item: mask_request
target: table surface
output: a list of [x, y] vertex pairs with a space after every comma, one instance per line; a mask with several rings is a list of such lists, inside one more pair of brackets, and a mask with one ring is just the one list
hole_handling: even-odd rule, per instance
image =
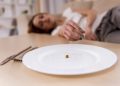
[[2, 66], [0, 66], [0, 86], [120, 86], [120, 64], [119, 60], [120, 56], [120, 44], [104, 43], [100, 42], [83, 40], [75, 41], [68, 41], [62, 38], [53, 36], [45, 35], [31, 34], [27, 35], [28, 34], [24, 35], [5, 38], [1, 38], [0, 41], [0, 61], [11, 55], [16, 53], [31, 45], [40, 47], [49, 45], [60, 44], [74, 43], [79, 44], [84, 44], [95, 45], [103, 47], [108, 49], [117, 54], [118, 60], [117, 64], [112, 67], [108, 69], [97, 73], [84, 75], [72, 76], [56, 76], [39, 73], [31, 70], [25, 67], [21, 62], [17, 62], [11, 61], [8, 63]]

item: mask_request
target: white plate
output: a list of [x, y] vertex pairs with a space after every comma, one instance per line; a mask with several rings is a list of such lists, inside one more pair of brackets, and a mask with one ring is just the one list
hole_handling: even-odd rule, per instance
[[37, 49], [29, 52], [23, 57], [23, 64], [27, 67], [35, 71], [36, 71], [49, 74], [60, 75], [76, 75], [87, 74], [96, 72], [109, 68], [117, 62], [117, 57], [114, 53], [107, 49], [95, 46], [88, 45], [76, 44], [63, 44], [61, 45], [55, 45], [43, 47]]

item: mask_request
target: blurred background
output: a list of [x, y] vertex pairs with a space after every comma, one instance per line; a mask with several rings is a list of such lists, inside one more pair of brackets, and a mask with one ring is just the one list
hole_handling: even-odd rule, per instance
[[[13, 31], [11, 33], [10, 31], [17, 28], [19, 26], [21, 25], [18, 25], [17, 27], [17, 23], [20, 22], [25, 21], [21, 20], [19, 21], [20, 18], [19, 17], [24, 14], [24, 15], [28, 15], [31, 16], [39, 12], [49, 12], [53, 14], [58, 14], [62, 12], [64, 4], [70, 2], [68, 1], [73, 1], [71, 0], [0, 0], [0, 37], [5, 37], [9, 36], [13, 34], [17, 34], [17, 33]], [[23, 28], [21, 27], [23, 26], [19, 27], [19, 28]], [[18, 22], [17, 20], [18, 18]]]
[[[6, 37], [15, 35], [19, 35], [26, 34], [27, 32], [28, 26], [28, 22], [33, 15], [40, 12], [47, 12], [53, 14], [61, 14], [65, 8], [70, 3], [74, 1], [83, 1], [81, 2], [87, 1], [91, 1], [95, 3], [91, 5], [95, 5], [92, 8], [96, 10], [99, 13], [104, 11], [107, 10], [107, 9], [119, 4], [120, 6], [120, 0], [0, 0], [0, 38], [2, 37]], [[79, 3], [76, 5], [80, 6], [80, 5], [84, 6], [83, 5]], [[90, 5], [92, 4], [90, 3], [89, 3]], [[89, 6], [88, 4], [87, 6]], [[72, 4], [71, 5], [72, 7]]]

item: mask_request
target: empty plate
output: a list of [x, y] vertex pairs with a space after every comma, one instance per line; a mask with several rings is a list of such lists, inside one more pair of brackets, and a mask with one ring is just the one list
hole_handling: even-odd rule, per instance
[[60, 75], [77, 75], [93, 73], [104, 70], [111, 67], [113, 65], [117, 62], [117, 56], [111, 51], [107, 49], [100, 47], [90, 45], [76, 44], [63, 44], [59, 45], [55, 45], [42, 47], [29, 52], [24, 55], [23, 60], [23, 64], [27, 67], [35, 71], [36, 71], [49, 74]]

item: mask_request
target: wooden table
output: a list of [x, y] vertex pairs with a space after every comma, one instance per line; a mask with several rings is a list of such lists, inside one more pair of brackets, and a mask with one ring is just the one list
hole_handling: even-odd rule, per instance
[[108, 69], [107, 70], [92, 74], [87, 75], [69, 76], [56, 76], [48, 75], [36, 72], [29, 69], [25, 67], [22, 63], [18, 62], [14, 62], [12, 61], [2, 66], [0, 66], [0, 86], [120, 86], [120, 64], [119, 60], [120, 56], [120, 45], [118, 44], [104, 43], [100, 42], [90, 41], [85, 40], [73, 42], [69, 42], [66, 40], [62, 38], [57, 37], [53, 37], [46, 35], [38, 35], [33, 34], [29, 35], [25, 35], [12, 37], [0, 39], [0, 60], [1, 60], [13, 54], [18, 52], [23, 49], [29, 46], [30, 45], [35, 46], [39, 46], [39, 47], [48, 45], [68, 43], [77, 43], [86, 44], [95, 45], [110, 49], [111, 50], [117, 54], [118, 58], [118, 63], [114, 66]]

